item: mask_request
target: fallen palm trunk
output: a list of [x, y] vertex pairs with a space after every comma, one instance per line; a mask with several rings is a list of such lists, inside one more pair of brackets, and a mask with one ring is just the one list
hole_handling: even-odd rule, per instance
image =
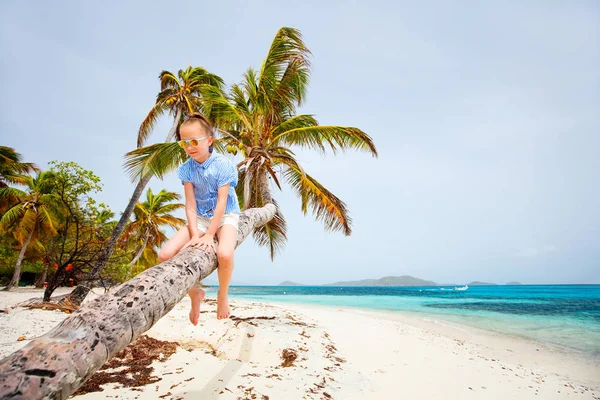
[[[66, 399], [73, 393], [98, 369], [115, 354], [123, 349], [138, 336], [149, 329], [178, 303], [198, 280], [207, 277], [217, 266], [216, 254], [190, 248], [183, 251], [172, 259], [147, 270], [109, 293], [90, 301], [45, 335], [32, 341], [23, 348], [0, 361], [0, 399]], [[262, 208], [245, 210], [240, 219], [237, 242], [238, 246], [254, 228], [268, 222], [275, 215], [275, 206], [269, 204]]]

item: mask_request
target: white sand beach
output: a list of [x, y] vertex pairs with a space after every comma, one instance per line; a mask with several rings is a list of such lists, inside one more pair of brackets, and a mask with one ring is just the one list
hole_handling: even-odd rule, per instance
[[[591, 361], [558, 348], [472, 328], [396, 312], [379, 312], [316, 306], [272, 304], [232, 300], [232, 319], [216, 320], [214, 299], [203, 302], [199, 326], [192, 326], [188, 320], [190, 301], [187, 297], [146, 333], [150, 338], [177, 343], [174, 354], [152, 363], [151, 383], [137, 387], [125, 387], [118, 382], [102, 385], [103, 390], [72, 397], [80, 400], [114, 398], [119, 399], [428, 399], [439, 397], [452, 399], [600, 399], [600, 367]], [[59, 311], [33, 310], [9, 307], [41, 294], [41, 290], [20, 288], [12, 292], [0, 292], [0, 330], [0, 358], [17, 350], [36, 337], [42, 335], [69, 315]], [[88, 299], [103, 293], [97, 289]], [[69, 289], [60, 289], [55, 295], [66, 293]]]

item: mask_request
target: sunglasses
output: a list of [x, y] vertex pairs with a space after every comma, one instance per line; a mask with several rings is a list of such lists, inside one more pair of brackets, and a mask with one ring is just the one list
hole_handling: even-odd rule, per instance
[[186, 140], [182, 140], [178, 141], [179, 145], [184, 149], [185, 149], [189, 146], [195, 147], [199, 145], [200, 141], [201, 141], [209, 137], [210, 136], [204, 136], [206, 137], [198, 138], [194, 138]]

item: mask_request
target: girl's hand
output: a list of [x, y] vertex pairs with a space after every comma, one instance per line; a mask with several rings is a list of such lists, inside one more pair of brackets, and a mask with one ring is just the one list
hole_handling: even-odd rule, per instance
[[216, 251], [216, 248], [214, 242], [214, 235], [204, 234], [198, 241], [196, 245], [206, 252], [211, 251]]
[[199, 245], [198, 244], [200, 241], [200, 237], [196, 236], [194, 236], [181, 248], [180, 252], [188, 247], [193, 246]]

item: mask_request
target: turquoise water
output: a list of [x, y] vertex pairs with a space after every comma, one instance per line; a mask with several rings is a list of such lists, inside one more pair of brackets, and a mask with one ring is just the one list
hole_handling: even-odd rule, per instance
[[525, 285], [521, 286], [476, 286], [463, 290], [453, 287], [343, 287], [309, 286], [294, 287], [272, 286], [230, 287], [230, 297], [235, 298], [269, 302], [269, 301], [395, 311], [411, 312], [441, 320], [445, 320], [560, 346], [582, 353], [591, 358], [600, 359], [600, 285]]

